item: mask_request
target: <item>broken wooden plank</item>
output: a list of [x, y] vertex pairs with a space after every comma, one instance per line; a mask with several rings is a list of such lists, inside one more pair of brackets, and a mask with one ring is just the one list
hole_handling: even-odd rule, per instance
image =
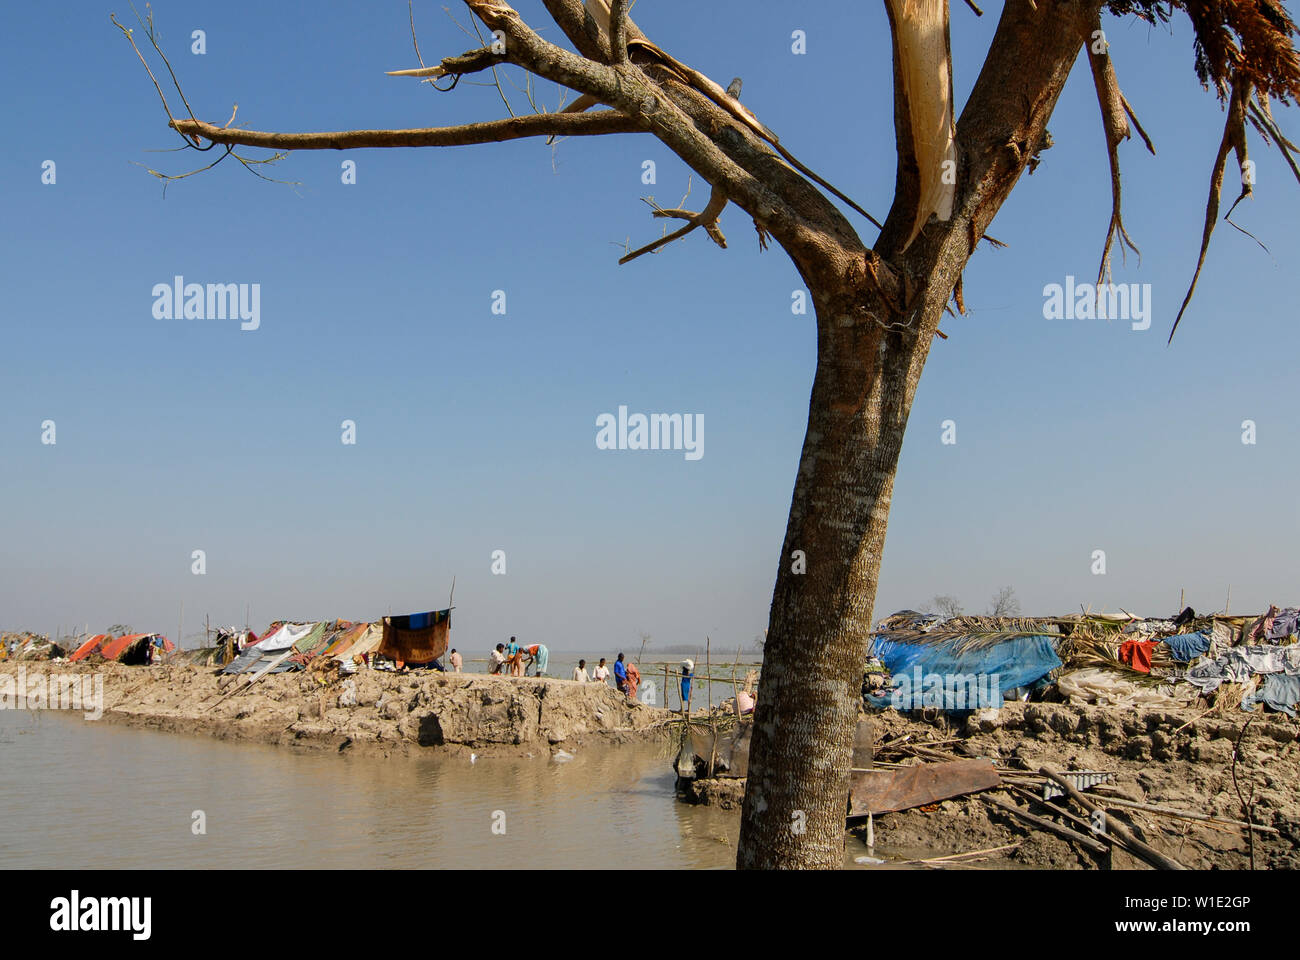
[[900, 811], [1001, 786], [1001, 780], [991, 761], [983, 758], [937, 763], [926, 763], [899, 769], [853, 775], [851, 783], [849, 817]]

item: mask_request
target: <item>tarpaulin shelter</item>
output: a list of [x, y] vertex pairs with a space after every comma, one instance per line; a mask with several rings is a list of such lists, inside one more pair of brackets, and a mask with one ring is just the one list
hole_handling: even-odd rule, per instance
[[143, 633], [126, 635], [104, 641], [98, 651], [105, 660], [117, 661], [129, 665], [138, 665], [148, 662], [147, 647], [151, 645], [158, 647], [164, 652], [172, 652], [176, 646], [160, 634], [153, 633]]
[[79, 662], [99, 650], [102, 644], [111, 638], [106, 634], [99, 634], [91, 637], [78, 647], [68, 658], [70, 662]]
[[264, 636], [224, 668], [222, 672], [226, 674], [236, 674], [264, 669], [275, 664], [269, 672], [277, 673], [300, 668], [300, 664], [283, 655], [310, 651], [319, 646], [325, 637], [326, 624], [322, 622], [301, 624], [285, 623]]
[[325, 645], [318, 655], [338, 657], [348, 652], [360, 638], [364, 636], [371, 625], [367, 623], [353, 623], [331, 635], [326, 637]]
[[364, 630], [355, 637], [349, 645], [345, 647], [341, 646], [331, 654], [338, 662], [349, 661], [358, 656], [364, 656], [377, 651], [383, 639], [383, 630], [381, 624], [364, 624]]
[[893, 706], [901, 710], [935, 707], [943, 709], [968, 709], [999, 706], [1005, 692], [1034, 684], [1063, 665], [1054, 646], [1061, 638], [1047, 635], [1025, 635], [989, 638], [977, 637], [949, 637], [923, 642], [909, 642], [877, 635], [873, 640], [873, 654], [883, 662], [894, 679], [894, 689], [884, 695], [866, 698], [875, 707]]
[[450, 609], [400, 616], [391, 616], [383, 618], [383, 636], [377, 652], [381, 655], [397, 661], [413, 664], [424, 664], [444, 655], [449, 646]]

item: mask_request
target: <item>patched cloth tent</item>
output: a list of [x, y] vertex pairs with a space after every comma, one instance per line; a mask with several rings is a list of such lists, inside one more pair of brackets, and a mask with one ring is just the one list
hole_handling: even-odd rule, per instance
[[350, 624], [345, 628], [326, 638], [326, 644], [319, 654], [321, 656], [328, 656], [343, 659], [345, 654], [363, 637], [371, 625], [367, 623]]
[[301, 653], [313, 650], [323, 642], [327, 625], [323, 622], [299, 624], [286, 623], [273, 630], [269, 629], [262, 639], [247, 648], [243, 653], [224, 668], [222, 673], [231, 674], [267, 670], [272, 674], [301, 668], [301, 663], [295, 663], [290, 659], [294, 653]]
[[338, 644], [331, 654], [337, 662], [351, 661], [359, 656], [363, 657], [376, 651], [382, 642], [383, 636], [383, 628], [381, 624], [363, 624], [364, 629], [345, 646]]
[[382, 639], [377, 651], [381, 655], [397, 661], [413, 664], [425, 664], [444, 655], [449, 646], [450, 609], [384, 618]]

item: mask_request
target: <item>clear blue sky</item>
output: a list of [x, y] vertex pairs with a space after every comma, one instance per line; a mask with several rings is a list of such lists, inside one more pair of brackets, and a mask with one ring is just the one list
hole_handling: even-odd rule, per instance
[[[0, 158], [5, 296], [0, 332], [0, 628], [41, 630], [121, 622], [174, 635], [183, 601], [187, 636], [202, 624], [285, 618], [364, 618], [441, 606], [456, 575], [455, 644], [477, 651], [512, 633], [562, 649], [632, 647], [643, 630], [660, 643], [747, 643], [764, 629], [814, 373], [814, 321], [789, 310], [799, 277], [781, 250], [759, 251], [751, 222], [734, 208], [723, 215], [728, 251], [698, 236], [620, 268], [619, 245], [657, 236], [642, 196], [677, 205], [689, 172], [647, 136], [414, 151], [296, 153], [273, 171], [299, 188], [257, 181], [232, 162], [163, 189], [138, 163], [180, 173], [216, 154], [148, 152], [176, 146], [151, 83], [108, 14], [131, 17], [124, 3], [12, 5], [1, 42], [9, 137]], [[1008, 250], [980, 249], [964, 277], [969, 316], [947, 320], [920, 385], [898, 478], [876, 616], [950, 592], [976, 612], [1002, 584], [1014, 585], [1027, 613], [1109, 608], [1169, 613], [1183, 588], [1197, 608], [1251, 608], [1296, 600], [1297, 472], [1295, 281], [1300, 188], [1272, 149], [1254, 141], [1259, 186], [1235, 217], [1272, 251], [1221, 225], [1194, 303], [1172, 347], [1164, 342], [1194, 265], [1222, 111], [1193, 75], [1190, 30], [1181, 14], [1171, 29], [1107, 20], [1120, 80], [1160, 153], [1125, 144], [1126, 222], [1144, 257], [1116, 263], [1117, 280], [1152, 284], [1153, 326], [1042, 318], [1044, 284], [1094, 276], [1110, 208], [1103, 136], [1086, 64], [1078, 64], [1050, 128], [1056, 141], [992, 226]], [[426, 126], [502, 116], [497, 91], [465, 84], [449, 95], [383, 72], [414, 65], [405, 3], [162, 2], [154, 6], [163, 41], [198, 117], [276, 130]], [[878, 4], [640, 0], [637, 20], [660, 45], [723, 83], [742, 75], [746, 101], [800, 158], [883, 217], [894, 180], [887, 24]], [[704, 415], [705, 456], [596, 450], [595, 417], [618, 408]], [[154, 320], [152, 288], [180, 273], [189, 281], [261, 283], [261, 329], [244, 333], [234, 320]], [[997, 3], [979, 20], [959, 3], [952, 10], [957, 95], [964, 101], [996, 25]], [[417, 2], [416, 21], [426, 61], [471, 48], [437, 3]], [[191, 30], [206, 30], [207, 54], [190, 54]], [[957, 445], [939, 443], [943, 420], [957, 421]], [[506, 551], [507, 575], [491, 575], [491, 551]], [[357, 184], [340, 183], [341, 161], [357, 161]], [[357, 422], [357, 445], [340, 443], [342, 420]], [[1241, 444], [1242, 420], [1257, 422], [1258, 444]], [[1091, 575], [1093, 550], [1106, 550], [1108, 574]], [[641, 184], [642, 161], [656, 160], [658, 184]], [[807, 31], [807, 55], [790, 52], [793, 30]], [[190, 574], [194, 549], [206, 551], [207, 575]], [[42, 161], [57, 162], [57, 184], [41, 184]], [[542, 25], [542, 4], [523, 2], [525, 20]], [[496, 289], [507, 291], [507, 316], [491, 314]], [[57, 444], [40, 443], [45, 419], [57, 422]]]

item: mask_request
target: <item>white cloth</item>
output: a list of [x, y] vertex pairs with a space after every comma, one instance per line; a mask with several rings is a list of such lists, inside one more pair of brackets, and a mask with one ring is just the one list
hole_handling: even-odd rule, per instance
[[305, 624], [285, 624], [270, 636], [262, 640], [256, 645], [258, 649], [264, 652], [282, 651], [291, 647], [310, 632], [315, 625], [313, 622]]
[[584, 668], [575, 666], [571, 680], [582, 683], [586, 683], [591, 681], [591, 679]]
[[609, 676], [609, 671], [608, 667], [598, 666], [594, 668], [593, 675], [593, 679], [598, 682], [603, 682], [607, 680]]

